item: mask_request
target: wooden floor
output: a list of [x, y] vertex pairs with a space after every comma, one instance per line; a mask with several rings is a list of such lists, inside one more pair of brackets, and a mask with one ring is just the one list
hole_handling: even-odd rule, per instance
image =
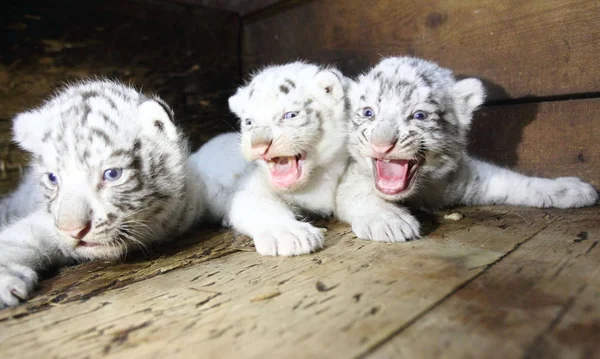
[[[351, 357], [462, 358], [560, 358], [600, 357], [600, 207], [575, 210], [545, 210], [510, 207], [461, 208], [423, 219], [429, 232], [422, 240], [391, 245], [357, 240], [345, 224], [323, 223], [327, 230], [326, 248], [316, 254], [292, 258], [260, 257], [244, 238], [236, 238], [227, 230], [200, 231], [179, 243], [177, 248], [120, 264], [90, 263], [66, 269], [43, 282], [39, 294], [27, 304], [0, 312], [0, 358], [67, 358], [92, 357], [163, 358], [347, 358]], [[453, 211], [465, 216], [457, 222], [442, 217]]]

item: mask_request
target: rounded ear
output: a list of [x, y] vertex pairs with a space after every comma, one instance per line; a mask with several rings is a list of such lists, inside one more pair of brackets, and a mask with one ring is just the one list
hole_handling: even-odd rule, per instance
[[470, 117], [474, 111], [478, 109], [480, 105], [482, 105], [485, 99], [485, 90], [481, 81], [474, 78], [468, 78], [463, 80], [456, 82], [453, 88], [453, 90], [456, 107], [462, 114]]
[[48, 124], [48, 120], [43, 115], [37, 111], [33, 110], [33, 111], [24, 112], [17, 115], [13, 120], [13, 140], [24, 150], [34, 153], [39, 153], [43, 144], [43, 141]]
[[244, 108], [245, 108], [248, 101], [248, 87], [240, 87], [236, 92], [236, 93], [229, 98], [228, 102], [230, 110], [239, 118], [242, 118], [242, 113]]
[[315, 81], [317, 88], [319, 98], [321, 98], [324, 94], [326, 98], [330, 98], [334, 100], [338, 100], [343, 99], [345, 95], [345, 91], [347, 87], [347, 79], [339, 70], [335, 69], [325, 69], [320, 71], [316, 74]]
[[142, 123], [143, 133], [149, 137], [165, 137], [172, 141], [176, 141], [180, 138], [176, 127], [173, 121], [173, 111], [161, 100], [156, 98], [154, 99], [150, 99], [140, 104], [138, 108], [138, 115]]

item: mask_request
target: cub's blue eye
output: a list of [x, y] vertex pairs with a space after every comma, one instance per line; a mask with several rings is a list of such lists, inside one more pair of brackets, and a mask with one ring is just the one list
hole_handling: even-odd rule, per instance
[[367, 107], [362, 110], [362, 115], [367, 118], [371, 118], [375, 116], [375, 113], [373, 109], [369, 107]]
[[252, 119], [248, 118], [244, 120], [244, 124], [247, 126], [251, 126], [253, 123]]
[[288, 112], [284, 114], [283, 118], [285, 119], [289, 119], [297, 117], [298, 113], [297, 111], [290, 111], [292, 112]]
[[122, 175], [123, 170], [120, 168], [112, 168], [104, 171], [103, 178], [106, 181], [115, 181], [119, 179]]
[[55, 174], [51, 173], [48, 173], [47, 176], [49, 183], [53, 185], [57, 185], [58, 183], [58, 178]]
[[429, 115], [427, 112], [422, 111], [418, 111], [413, 114], [412, 118], [418, 120], [423, 120], [427, 119]]

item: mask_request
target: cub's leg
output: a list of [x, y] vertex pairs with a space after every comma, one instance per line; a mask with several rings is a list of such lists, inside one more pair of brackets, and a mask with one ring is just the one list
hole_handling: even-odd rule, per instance
[[46, 211], [37, 211], [11, 224], [0, 232], [0, 307], [17, 305], [20, 301], [28, 298], [38, 281], [37, 272], [52, 265], [63, 264], [67, 261], [63, 251], [59, 248], [52, 217]]
[[229, 224], [238, 231], [249, 236], [253, 239], [257, 252], [263, 255], [273, 255], [290, 256], [310, 253], [322, 247], [323, 243], [323, 236], [320, 230], [308, 223], [296, 220], [295, 216], [291, 209], [267, 187], [266, 183], [259, 178], [260, 174], [255, 171], [246, 180], [234, 194], [232, 199], [228, 217]]
[[464, 163], [457, 184], [460, 195], [455, 204], [475, 205], [496, 204], [505, 204], [527, 206], [543, 208], [553, 207], [560, 208], [569, 208], [589, 206], [595, 204], [598, 199], [598, 192], [589, 184], [576, 177], [564, 177], [552, 179], [525, 176], [503, 168], [469, 157]]
[[420, 225], [417, 220], [407, 209], [385, 200], [377, 195], [371, 183], [372, 181], [359, 172], [357, 166], [353, 163], [349, 167], [338, 188], [336, 196], [336, 213], [339, 219], [350, 224], [355, 235], [362, 239], [386, 242], [402, 242], [420, 237]]

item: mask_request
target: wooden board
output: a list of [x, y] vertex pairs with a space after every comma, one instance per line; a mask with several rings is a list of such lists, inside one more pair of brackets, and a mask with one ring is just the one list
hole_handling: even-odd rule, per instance
[[[0, 312], [0, 357], [71, 357], [84, 354], [91, 357], [125, 356], [129, 358], [156, 356], [167, 357], [355, 357], [367, 354], [387, 343], [399, 333], [414, 326], [467, 288], [490, 288], [500, 293], [513, 286], [528, 289], [526, 285], [537, 278], [545, 278], [537, 270], [555, 272], [565, 262], [564, 274], [577, 255], [587, 251], [595, 256], [580, 263], [579, 276], [572, 276], [568, 288], [576, 288], [591, 278], [598, 265], [598, 251], [592, 245], [598, 230], [599, 208], [568, 211], [502, 207], [458, 208], [466, 217], [458, 222], [444, 220], [440, 217], [424, 217], [428, 235], [423, 240], [402, 244], [384, 244], [356, 240], [345, 224], [323, 223], [328, 229], [325, 249], [315, 254], [292, 258], [263, 257], [232, 244], [232, 253], [157, 273], [150, 277], [132, 275], [120, 285], [95, 291], [86, 285], [87, 279], [76, 282], [76, 272], [87, 278], [86, 265], [67, 271], [71, 281], [55, 286], [56, 293], [65, 293], [50, 304], [31, 311], [31, 304]], [[544, 291], [530, 291], [527, 303], [546, 303], [546, 293], [558, 298], [565, 297], [558, 286], [543, 285]], [[125, 262], [115, 270], [107, 266], [102, 270], [106, 281], [112, 272], [117, 282], [127, 270]], [[487, 284], [483, 280], [495, 273], [504, 262], [511, 264], [499, 279]], [[512, 291], [496, 300], [509, 307], [520, 292]], [[539, 261], [516, 259], [524, 249], [530, 256], [540, 252], [545, 259]], [[494, 336], [495, 328], [487, 328], [489, 339], [502, 346], [507, 336]], [[574, 244], [575, 230], [588, 231], [590, 239]], [[173, 263], [167, 256], [148, 265], [158, 270], [162, 263]], [[573, 311], [571, 321], [577, 325], [586, 320]], [[550, 245], [530, 246], [550, 237]], [[422, 339], [436, 343], [436, 337], [421, 334]], [[573, 256], [566, 258], [560, 252], [571, 248]], [[517, 271], [514, 260], [528, 267]], [[486, 320], [485, 313], [478, 312], [476, 319]], [[557, 313], [549, 310], [541, 313], [550, 316]], [[561, 306], [552, 299], [549, 306]], [[208, 240], [215, 243], [223, 239]]]
[[587, 100], [547, 102], [507, 106], [488, 107], [477, 112], [471, 131], [470, 153], [498, 164], [516, 169], [527, 174], [545, 177], [578, 176], [592, 183], [596, 188], [600, 188], [600, 129], [597, 122], [600, 117], [600, 99], [589, 99]]
[[0, 181], [2, 189], [18, 179], [18, 170], [24, 163], [24, 157], [18, 149], [10, 146], [10, 121], [16, 113], [40, 105], [54, 88], [66, 82], [89, 77], [102, 76], [118, 79], [141, 88], [146, 92], [158, 94], [174, 108], [177, 122], [186, 130], [194, 149], [217, 133], [230, 130], [235, 122], [227, 107], [227, 99], [239, 81], [239, 14], [187, 5], [141, 0], [78, 1], [72, 0], [47, 1], [35, 0], [16, 0], [0, 2], [2, 38], [0, 45], [0, 153], [6, 174]]
[[485, 358], [588, 358], [597, 357], [600, 340], [600, 230], [600, 209], [595, 209], [570, 213], [565, 219], [557, 221], [522, 245], [511, 255], [490, 267], [476, 279], [457, 291], [434, 309], [427, 313], [413, 325], [399, 332], [372, 354], [373, 358], [407, 357]]
[[251, 18], [244, 21], [243, 42], [243, 72], [247, 73], [260, 66], [303, 58], [308, 60], [336, 64], [348, 75], [355, 75], [378, 62], [381, 56], [413, 55], [429, 59], [451, 68], [458, 74], [476, 76], [486, 80], [491, 100], [599, 92], [600, 68], [595, 65], [600, 55], [600, 48], [596, 45], [600, 39], [600, 3], [596, 0], [546, 0], [530, 1], [510, 0], [426, 1], [362, 0], [355, 1], [329, 0], [325, 1], [309, 1], [297, 6], [284, 8], [279, 12]]

